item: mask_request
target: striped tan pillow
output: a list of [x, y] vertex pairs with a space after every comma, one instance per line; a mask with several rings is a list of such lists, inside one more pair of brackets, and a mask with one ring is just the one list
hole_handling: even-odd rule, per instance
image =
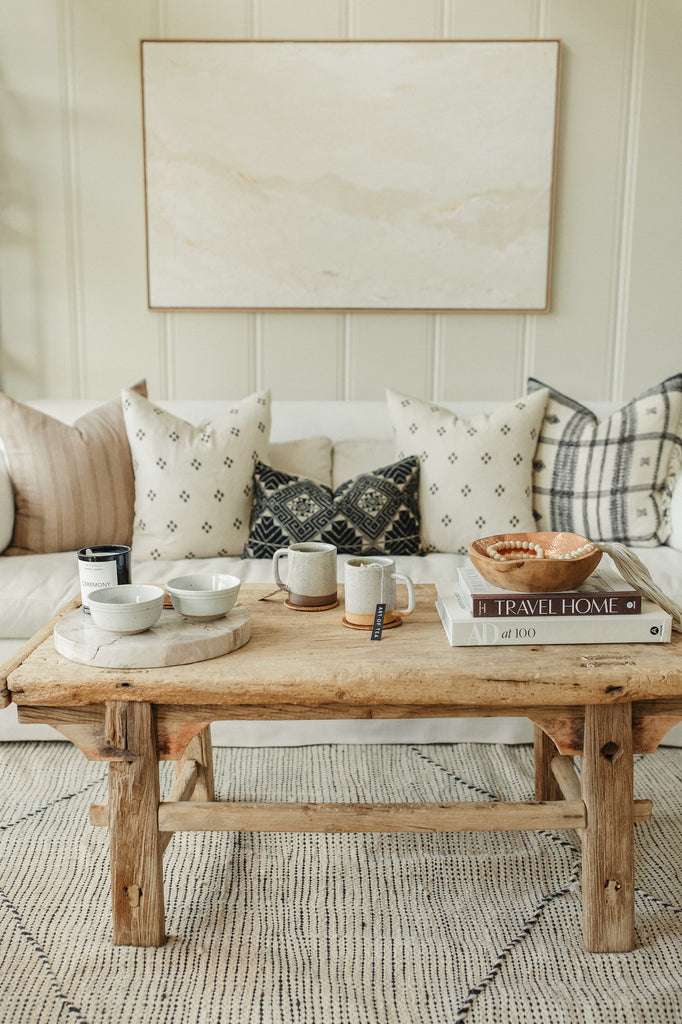
[[[82, 417], [72, 426], [31, 408], [5, 395], [0, 395], [0, 432], [6, 451], [14, 491], [15, 519], [12, 541], [5, 554], [10, 555], [75, 550], [88, 545], [113, 543], [131, 544], [134, 508], [134, 476], [120, 398], [101, 406]], [[140, 381], [133, 389], [143, 396], [147, 394], [146, 381]]]

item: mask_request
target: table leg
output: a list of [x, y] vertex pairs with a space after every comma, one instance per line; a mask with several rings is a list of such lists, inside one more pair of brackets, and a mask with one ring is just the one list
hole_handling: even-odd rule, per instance
[[215, 792], [212, 745], [210, 727], [209, 725], [189, 741], [181, 759], [175, 762], [176, 777], [180, 776], [187, 761], [192, 760], [196, 761], [198, 770], [196, 784], [191, 800], [205, 802], [215, 801]]
[[554, 742], [539, 726], [535, 724], [534, 731], [535, 798], [538, 801], [554, 801], [562, 799], [562, 794], [552, 771], [552, 759], [559, 754]]
[[158, 827], [158, 810], [160, 798], [158, 759], [151, 704], [132, 702], [107, 703], [105, 721], [105, 731], [108, 742], [129, 755], [129, 760], [111, 761], [109, 772], [109, 817], [113, 929], [114, 945], [159, 946], [165, 943], [165, 924], [162, 857]]
[[630, 703], [614, 705], [590, 705], [585, 708], [585, 731], [582, 764], [582, 796], [586, 807], [587, 825], [582, 831], [583, 862], [582, 871], [583, 930], [585, 948], [592, 952], [623, 952], [632, 950], [635, 944], [634, 923], [634, 851], [632, 707]]

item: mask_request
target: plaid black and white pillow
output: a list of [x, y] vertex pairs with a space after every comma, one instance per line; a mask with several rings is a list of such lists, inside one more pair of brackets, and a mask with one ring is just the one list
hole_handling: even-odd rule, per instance
[[254, 499], [251, 515], [249, 537], [244, 547], [242, 557], [271, 558], [278, 548], [294, 543], [318, 541], [334, 544], [340, 553], [408, 555], [420, 553], [420, 525], [418, 500], [419, 460], [412, 457], [358, 476], [340, 485], [334, 495], [330, 487], [308, 478], [279, 471], [260, 463], [254, 473]]
[[[540, 529], [571, 531], [601, 542], [621, 542], [632, 546], [653, 547], [664, 543], [670, 533], [668, 510], [675, 479], [679, 472], [682, 453], [681, 423], [682, 411], [682, 374], [677, 374], [645, 392], [602, 421], [580, 403], [551, 388], [534, 460], [533, 489], [534, 516]], [[530, 377], [527, 390], [534, 391], [548, 386]]]

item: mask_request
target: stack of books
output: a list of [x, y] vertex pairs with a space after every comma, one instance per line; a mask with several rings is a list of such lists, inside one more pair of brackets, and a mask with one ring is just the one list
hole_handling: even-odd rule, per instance
[[576, 590], [553, 593], [519, 593], [492, 586], [470, 565], [458, 570], [458, 581], [453, 584], [438, 583], [436, 606], [451, 646], [612, 643], [633, 642], [639, 643], [666, 642], [671, 639], [671, 616], [653, 603], [645, 599], [616, 572], [601, 566]]

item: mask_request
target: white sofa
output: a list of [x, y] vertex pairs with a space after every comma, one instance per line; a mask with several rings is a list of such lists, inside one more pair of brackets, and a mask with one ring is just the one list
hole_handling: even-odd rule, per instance
[[[357, 474], [392, 462], [395, 456], [389, 414], [384, 402], [272, 402], [271, 461], [282, 468], [319, 477], [326, 468], [326, 482], [335, 486]], [[441, 741], [526, 742], [532, 738], [532, 726], [523, 719], [438, 720], [348, 722], [218, 723], [213, 726], [214, 743], [232, 745], [274, 745], [331, 742], [437, 742]], [[40, 555], [0, 556], [0, 662], [4, 660], [79, 590], [75, 552]], [[228, 557], [180, 562], [133, 562], [133, 579], [138, 582], [161, 582], [181, 573], [210, 567], [235, 574], [247, 582], [269, 582], [272, 578], [271, 560]], [[682, 480], [674, 491], [672, 512], [673, 532], [669, 542], [661, 547], [636, 549], [660, 586], [678, 601], [682, 601]], [[397, 557], [398, 567], [416, 582], [434, 582], [451, 580], [466, 556], [436, 553], [423, 556]], [[0, 740], [62, 739], [50, 726], [19, 726], [13, 705], [0, 712]], [[102, 402], [72, 399], [44, 399], [26, 403], [69, 424]], [[207, 401], [161, 401], [157, 404], [194, 424], [217, 413], [225, 402]], [[11, 482], [4, 458], [0, 457], [0, 546], [10, 542], [13, 509]], [[463, 417], [495, 409], [495, 403], [461, 403], [441, 403]], [[315, 447], [316, 467], [306, 466], [304, 447], [291, 442], [314, 437], [328, 439]], [[616, 405], [587, 403], [601, 418], [614, 410]], [[669, 733], [666, 742], [682, 743], [682, 725]], [[344, 556], [339, 556], [339, 581], [343, 579]]]

